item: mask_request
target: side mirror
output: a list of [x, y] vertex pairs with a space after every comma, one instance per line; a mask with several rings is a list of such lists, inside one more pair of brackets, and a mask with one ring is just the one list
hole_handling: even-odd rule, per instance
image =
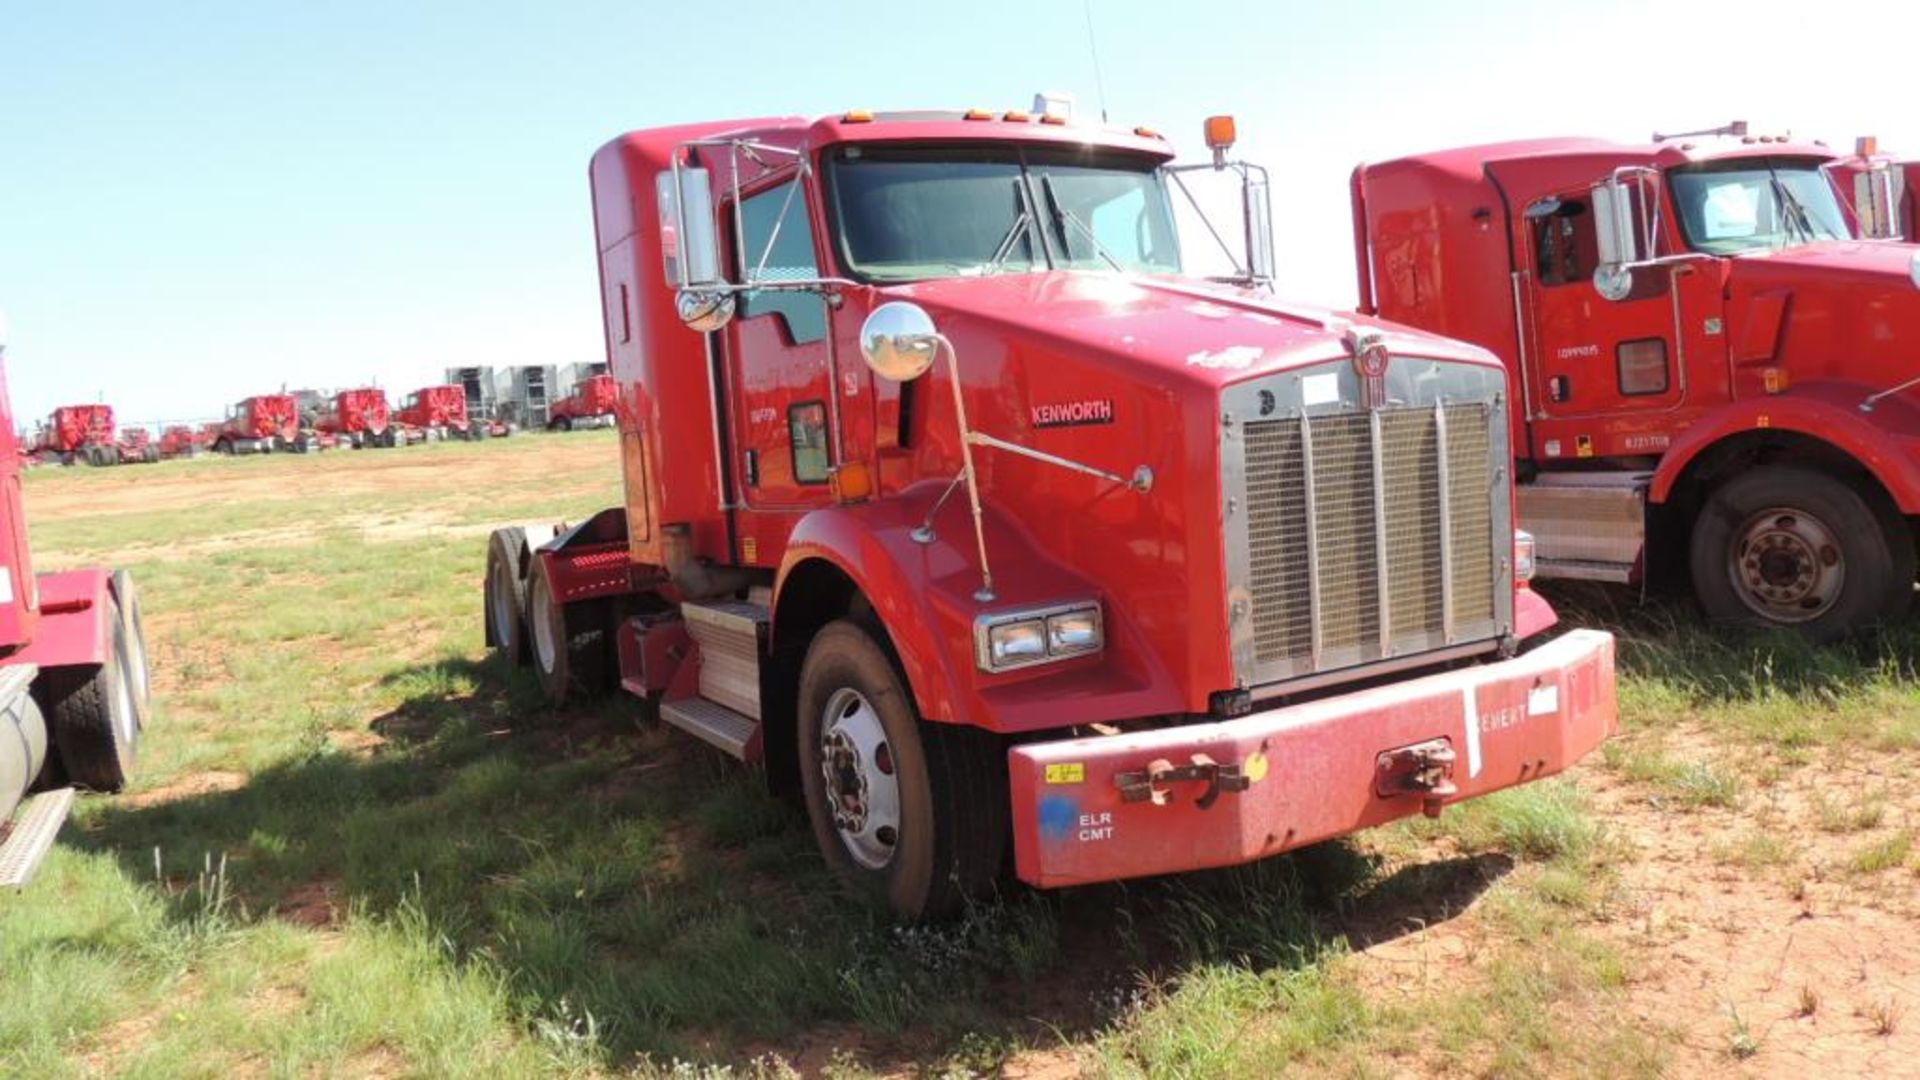
[[895, 382], [906, 382], [918, 378], [932, 366], [939, 346], [938, 333], [931, 318], [923, 308], [909, 302], [892, 301], [875, 308], [866, 318], [860, 332], [860, 348], [865, 362], [877, 376]]
[[1592, 189], [1599, 264], [1593, 278], [1595, 286], [1603, 298], [1615, 301], [1624, 299], [1632, 289], [1632, 265], [1643, 260], [1645, 254], [1640, 249], [1641, 228], [1632, 188], [1617, 175]]
[[1272, 281], [1275, 271], [1275, 262], [1268, 180], [1264, 170], [1249, 168], [1243, 176], [1243, 203], [1247, 234], [1250, 276], [1257, 281]]
[[711, 332], [724, 327], [734, 314], [734, 297], [722, 287], [725, 283], [720, 272], [719, 241], [707, 169], [684, 167], [662, 172], [655, 178], [663, 269], [667, 282], [678, 289], [675, 308], [682, 322], [698, 332]]

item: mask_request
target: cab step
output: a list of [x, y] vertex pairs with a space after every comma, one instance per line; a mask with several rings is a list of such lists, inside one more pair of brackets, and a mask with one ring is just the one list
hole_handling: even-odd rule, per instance
[[737, 759], [746, 760], [748, 746], [759, 724], [756, 720], [718, 703], [698, 697], [688, 697], [663, 702], [660, 706], [660, 716], [662, 720], [716, 747]]
[[22, 888], [30, 881], [53, 844], [58, 832], [69, 816], [75, 797], [75, 788], [63, 787], [31, 796], [20, 804], [0, 848], [0, 887]]
[[688, 633], [698, 645], [700, 653], [698, 695], [752, 721], [760, 720], [760, 665], [770, 613], [766, 605], [730, 600], [682, 603], [681, 611]]

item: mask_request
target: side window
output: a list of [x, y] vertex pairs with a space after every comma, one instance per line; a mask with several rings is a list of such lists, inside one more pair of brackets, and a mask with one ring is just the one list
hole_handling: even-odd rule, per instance
[[1533, 219], [1531, 223], [1536, 265], [1541, 284], [1547, 286], [1565, 285], [1590, 281], [1598, 259], [1598, 246], [1595, 222], [1588, 203], [1583, 200], [1564, 200], [1553, 213]]
[[819, 401], [810, 401], [792, 405], [788, 411], [788, 421], [794, 477], [797, 482], [805, 484], [819, 484], [828, 482], [831, 465], [827, 445], [827, 417], [825, 405]]
[[[747, 283], [804, 281], [820, 277], [806, 199], [793, 181], [745, 198], [740, 205], [747, 265], [741, 268], [741, 279]], [[739, 315], [745, 319], [774, 313], [783, 317], [794, 344], [805, 344], [826, 338], [826, 307], [818, 295], [806, 292], [750, 291], [742, 295]], [[770, 237], [774, 246], [767, 250]]]

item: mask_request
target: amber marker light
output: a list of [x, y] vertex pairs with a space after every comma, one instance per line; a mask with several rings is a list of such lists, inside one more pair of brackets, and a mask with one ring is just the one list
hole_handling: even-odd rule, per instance
[[865, 462], [852, 462], [841, 465], [830, 474], [831, 490], [837, 502], [844, 503], [855, 503], [867, 500], [873, 494], [873, 484], [871, 472]]

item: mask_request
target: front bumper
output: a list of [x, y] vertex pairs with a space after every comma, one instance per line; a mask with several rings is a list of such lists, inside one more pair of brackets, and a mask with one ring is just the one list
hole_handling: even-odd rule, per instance
[[1219, 722], [1018, 746], [1008, 752], [1018, 877], [1036, 887], [1057, 887], [1244, 863], [1558, 773], [1594, 748], [1617, 729], [1613, 637], [1606, 632], [1577, 629], [1516, 658]]

